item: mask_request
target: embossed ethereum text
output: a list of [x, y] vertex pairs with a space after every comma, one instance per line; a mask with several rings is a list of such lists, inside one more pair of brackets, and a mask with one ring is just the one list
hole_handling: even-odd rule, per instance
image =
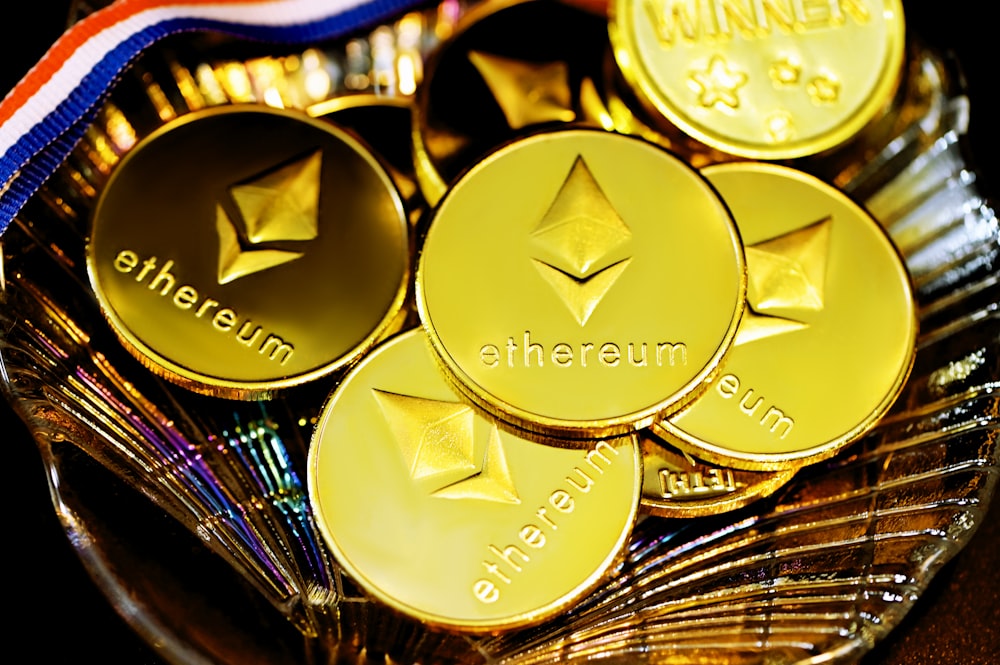
[[485, 344], [479, 350], [479, 360], [485, 368], [534, 368], [548, 365], [559, 368], [567, 368], [577, 365], [581, 367], [603, 367], [612, 368], [621, 366], [642, 367], [654, 366], [659, 367], [687, 366], [687, 346], [681, 342], [583, 342], [575, 344], [560, 342], [548, 346], [540, 340], [532, 339], [530, 331], [525, 331], [518, 341], [511, 335], [503, 345]]
[[710, 468], [708, 469], [677, 470], [669, 469], [660, 469], [658, 473], [661, 495], [663, 499], [698, 497], [704, 495], [710, 495], [714, 496], [734, 492], [736, 488], [733, 472], [729, 469]]
[[180, 312], [187, 312], [196, 319], [202, 320], [215, 331], [222, 333], [234, 333], [233, 340], [253, 350], [268, 360], [284, 365], [294, 353], [294, 346], [273, 333], [266, 333], [250, 319], [242, 319], [236, 310], [202, 294], [192, 285], [180, 284], [173, 273], [174, 261], [169, 259], [161, 263], [159, 257], [151, 256], [141, 260], [137, 253], [127, 249], [119, 252], [113, 262], [114, 270], [124, 274], [133, 275], [136, 282], [145, 285], [150, 294], [164, 298]]
[[544, 504], [538, 507], [531, 519], [518, 530], [512, 544], [507, 545], [491, 543], [487, 545], [487, 554], [481, 564], [487, 574], [473, 582], [471, 590], [475, 598], [485, 604], [492, 604], [500, 599], [505, 588], [514, 583], [525, 570], [530, 569], [537, 552], [549, 546], [551, 541], [558, 541], [560, 528], [572, 522], [578, 504], [586, 501], [588, 495], [621, 453], [612, 446], [602, 440], [583, 455], [581, 463], [573, 467], [569, 474], [549, 494]]
[[717, 392], [725, 399], [735, 399], [741, 412], [758, 422], [758, 424], [782, 440], [791, 432], [794, 425], [794, 420], [786, 415], [784, 411], [773, 405], [766, 405], [764, 396], [760, 395], [752, 388], [742, 386], [739, 378], [732, 374], [726, 374], [720, 378], [716, 385]]

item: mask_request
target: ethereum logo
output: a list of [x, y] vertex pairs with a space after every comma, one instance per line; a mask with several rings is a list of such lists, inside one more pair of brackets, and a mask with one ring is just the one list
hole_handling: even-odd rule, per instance
[[554, 290], [581, 326], [585, 325], [594, 310], [623, 272], [631, 259], [626, 258], [608, 263], [608, 256], [631, 238], [631, 232], [612, 206], [591, 173], [582, 157], [578, 156], [550, 207], [531, 235], [536, 246], [546, 255], [545, 259], [537, 257], [533, 259], [535, 267]]
[[318, 150], [309, 155], [278, 167], [247, 181], [231, 186], [229, 193], [239, 212], [245, 231], [245, 240], [241, 240], [236, 224], [229, 217], [222, 205], [216, 205], [216, 227], [220, 242], [218, 272], [218, 283], [223, 284], [300, 258], [304, 253], [264, 247], [264, 243], [310, 240], [318, 236], [318, 217], [321, 161], [321, 154]]
[[758, 340], [802, 329], [808, 327], [805, 323], [785, 318], [773, 316], [762, 316], [755, 313], [751, 309], [747, 309], [741, 321], [734, 344], [737, 346]]
[[586, 279], [578, 279], [550, 265], [535, 259], [534, 264], [543, 278], [550, 284], [581, 326], [585, 325], [598, 304], [623, 271], [630, 260], [626, 259], [595, 273]]
[[565, 62], [537, 63], [521, 61], [475, 51], [469, 51], [469, 60], [482, 76], [501, 109], [510, 127], [516, 130], [532, 124], [554, 121], [569, 122], [576, 118], [571, 105], [571, 94], [568, 81], [568, 68]]
[[497, 426], [492, 424], [485, 450], [477, 454], [474, 433], [475, 416], [471, 408], [463, 404], [433, 400], [374, 390], [373, 394], [399, 447], [411, 478], [434, 497], [448, 499], [476, 499], [502, 503], [517, 504], [521, 502], [514, 487]]
[[742, 320], [736, 341], [737, 345], [805, 328], [807, 324], [793, 317], [823, 310], [824, 304], [824, 287], [832, 218], [828, 216], [803, 228], [745, 248], [749, 280], [747, 297], [749, 308]]

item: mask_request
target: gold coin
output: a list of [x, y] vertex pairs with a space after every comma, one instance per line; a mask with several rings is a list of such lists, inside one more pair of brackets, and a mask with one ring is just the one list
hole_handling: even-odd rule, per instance
[[388, 176], [360, 143], [342, 131], [301, 114], [249, 106], [231, 106], [192, 113], [162, 127], [132, 148], [112, 175], [95, 208], [87, 257], [90, 280], [105, 314], [122, 343], [153, 372], [201, 393], [239, 398], [264, 397], [274, 390], [308, 381], [353, 360], [385, 335], [403, 304], [409, 270], [407, 224], [400, 199]]
[[643, 484], [641, 506], [649, 513], [663, 517], [676, 518], [714, 515], [744, 507], [753, 501], [770, 495], [789, 481], [800, 467], [793, 464], [776, 471], [753, 471], [711, 464], [676, 449], [648, 429], [638, 433], [643, 454]]
[[441, 374], [422, 330], [416, 329], [380, 345], [350, 372], [325, 406], [310, 447], [308, 481], [310, 499], [326, 543], [349, 575], [372, 595], [395, 609], [434, 625], [486, 632], [538, 621], [559, 612], [596, 585], [620, 555], [636, 517], [641, 483], [639, 447], [634, 436], [591, 442], [587, 451], [542, 445], [509, 434], [462, 402]]
[[804, 464], [828, 457], [869, 428], [893, 404], [913, 363], [917, 324], [911, 285], [904, 264], [886, 233], [867, 213], [838, 190], [809, 175], [781, 166], [747, 162], [709, 167], [702, 171], [730, 206], [745, 243], [748, 275], [748, 306], [723, 372], [715, 378], [708, 390], [689, 407], [654, 426], [666, 437], [707, 460], [749, 469], [778, 469], [790, 463]]
[[841, 144], [860, 130], [890, 102], [901, 77], [904, 47], [904, 22], [900, 0], [774, 1], [694, 2], [690, 0], [614, 0], [610, 33], [620, 68], [642, 99], [682, 130], [720, 150], [747, 157], [763, 159], [784, 159], [814, 154]]
[[649, 143], [612, 133], [575, 129], [536, 135], [508, 145], [486, 158], [459, 180], [435, 210], [418, 264], [417, 287], [418, 312], [447, 370], [470, 400], [520, 428], [575, 438], [620, 433], [644, 426], [692, 398], [714, 372], [733, 339], [744, 304], [745, 272], [742, 245], [726, 208], [703, 178], [679, 159]]
[[427, 62], [426, 77], [416, 91], [413, 142], [419, 180], [425, 196], [434, 205], [443, 195], [448, 184], [481, 156], [533, 128], [585, 120], [580, 100], [581, 87], [599, 75], [602, 54], [607, 48], [607, 24], [601, 17], [561, 3], [544, 0], [495, 0], [479, 4], [464, 15], [455, 32], [432, 53]]

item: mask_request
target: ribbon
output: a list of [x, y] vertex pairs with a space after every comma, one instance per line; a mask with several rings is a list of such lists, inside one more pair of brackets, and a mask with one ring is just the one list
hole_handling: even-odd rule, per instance
[[0, 235], [30, 197], [66, 159], [95, 116], [118, 77], [143, 50], [165, 36], [184, 31], [206, 30], [223, 32], [240, 38], [287, 43], [305, 43], [338, 37], [383, 20], [418, 4], [420, 0], [120, 0], [72, 25], [0, 103]]

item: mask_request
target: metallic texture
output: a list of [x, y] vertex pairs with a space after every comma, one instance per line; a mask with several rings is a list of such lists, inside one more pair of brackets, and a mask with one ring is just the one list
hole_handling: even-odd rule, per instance
[[900, 80], [904, 48], [904, 24], [900, 0], [857, 0], [815, 3], [791, 2], [696, 2], [689, 0], [617, 0], [612, 3], [611, 37], [620, 70], [643, 102], [686, 133], [723, 152], [757, 159], [784, 159], [820, 153], [849, 140], [890, 103]]
[[[582, 98], [586, 90], [592, 90], [601, 70], [601, 58], [607, 48], [607, 30], [605, 20], [559, 2], [543, 0], [493, 0], [475, 6], [460, 20], [454, 32], [429, 54], [425, 79], [415, 94], [414, 155], [422, 191], [429, 202], [436, 205], [451, 182], [488, 152], [526, 133], [570, 122], [596, 124], [588, 115]], [[509, 38], [516, 31], [518, 39]]]
[[654, 434], [651, 429], [644, 429], [639, 434], [643, 457], [643, 484], [641, 506], [645, 512], [661, 517], [686, 518], [716, 515], [743, 507], [778, 490], [790, 480], [800, 467], [792, 464], [775, 471], [751, 471], [707, 463], [675, 448]]
[[765, 470], [824, 459], [868, 429], [888, 410], [902, 388], [913, 362], [916, 333], [916, 313], [910, 278], [894, 245], [878, 223], [842, 193], [810, 175], [785, 167], [761, 163], [743, 162], [708, 167], [702, 171], [730, 207], [747, 247], [748, 304], [735, 345], [726, 358], [723, 371], [699, 400], [655, 426], [662, 436], [695, 454], [724, 465]]
[[[625, 662], [674, 664], [855, 661], [894, 630], [906, 629], [896, 650], [910, 649], [916, 625], [902, 620], [922, 613], [937, 627], [907, 663], [933, 656], [973, 659], [980, 653], [949, 649], [977, 629], [980, 646], [995, 635], [988, 610], [963, 626], [924, 611], [936, 592], [950, 593], [946, 564], [996, 530], [996, 508], [987, 513], [1000, 473], [1000, 344], [997, 300], [1000, 228], [980, 176], [963, 153], [970, 104], [954, 76], [931, 51], [912, 61], [913, 98], [886, 118], [892, 130], [844, 149], [839, 169], [824, 176], [864, 203], [893, 236], [913, 277], [921, 329], [914, 368], [894, 408], [872, 430], [828, 460], [803, 468], [784, 488], [733, 513], [682, 520], [645, 516], [632, 533], [624, 559], [606, 579], [573, 606], [549, 621], [492, 636], [436, 630], [392, 610], [357, 587], [324, 548], [300, 481], [306, 477], [305, 440], [333, 377], [285, 391], [265, 406], [203, 397], [156, 378], [126, 353], [105, 324], [87, 283], [84, 254], [87, 219], [114, 163], [165, 117], [246, 97], [253, 103], [301, 106], [319, 101], [304, 82], [327, 71], [333, 96], [413, 71], [410, 55], [374, 65], [369, 34], [306, 50], [309, 58], [273, 52], [274, 45], [253, 45], [256, 57], [246, 61], [246, 45], [202, 40], [187, 34], [149, 52], [125, 75], [82, 142], [4, 235], [0, 262], [0, 389], [28, 425], [41, 454], [56, 512], [83, 563], [110, 601], [161, 658], [174, 662], [260, 663], [269, 665], [408, 662], [502, 663]], [[66, 609], [67, 588], [42, 596], [48, 579], [23, 562], [15, 569], [40, 612], [22, 615], [15, 628]], [[422, 45], [445, 35], [462, 6], [449, 0], [427, 10]], [[401, 27], [415, 23], [409, 15], [392, 26], [400, 54], [414, 44]], [[383, 517], [372, 515], [371, 537], [382, 537]], [[13, 531], [10, 551], [24, 550], [24, 533]], [[929, 8], [925, 15], [957, 25], [962, 21]], [[267, 78], [271, 59], [284, 65], [278, 79]], [[318, 53], [323, 66], [299, 68]], [[933, 649], [941, 629], [949, 639]], [[9, 465], [20, 479], [26, 469]]]
[[[482, 633], [537, 622], [567, 609], [599, 582], [621, 555], [636, 516], [641, 482], [641, 458], [635, 436], [590, 442], [588, 450], [548, 446], [512, 435], [462, 402], [440, 372], [423, 330], [415, 329], [379, 346], [345, 377], [324, 408], [313, 437], [309, 458], [309, 492], [319, 526], [335, 558], [353, 579], [375, 598], [425, 623]], [[372, 538], [373, 519], [380, 522], [379, 538]]]
[[154, 372], [201, 393], [241, 398], [258, 397], [316, 378], [352, 361], [384, 335], [401, 309], [409, 276], [407, 225], [400, 198], [385, 171], [363, 146], [343, 131], [298, 113], [248, 106], [230, 106], [190, 113], [165, 125], [132, 148], [114, 170], [95, 208], [88, 252], [90, 280], [108, 319], [125, 346]]
[[436, 208], [420, 256], [417, 278], [417, 306], [436, 352], [462, 392], [475, 403], [513, 425], [533, 431], [577, 438], [620, 433], [644, 426], [691, 400], [713, 375], [734, 338], [745, 297], [744, 256], [734, 224], [712, 188], [691, 168], [661, 149], [629, 137], [592, 130], [577, 129], [534, 135], [497, 151], [466, 173]]

